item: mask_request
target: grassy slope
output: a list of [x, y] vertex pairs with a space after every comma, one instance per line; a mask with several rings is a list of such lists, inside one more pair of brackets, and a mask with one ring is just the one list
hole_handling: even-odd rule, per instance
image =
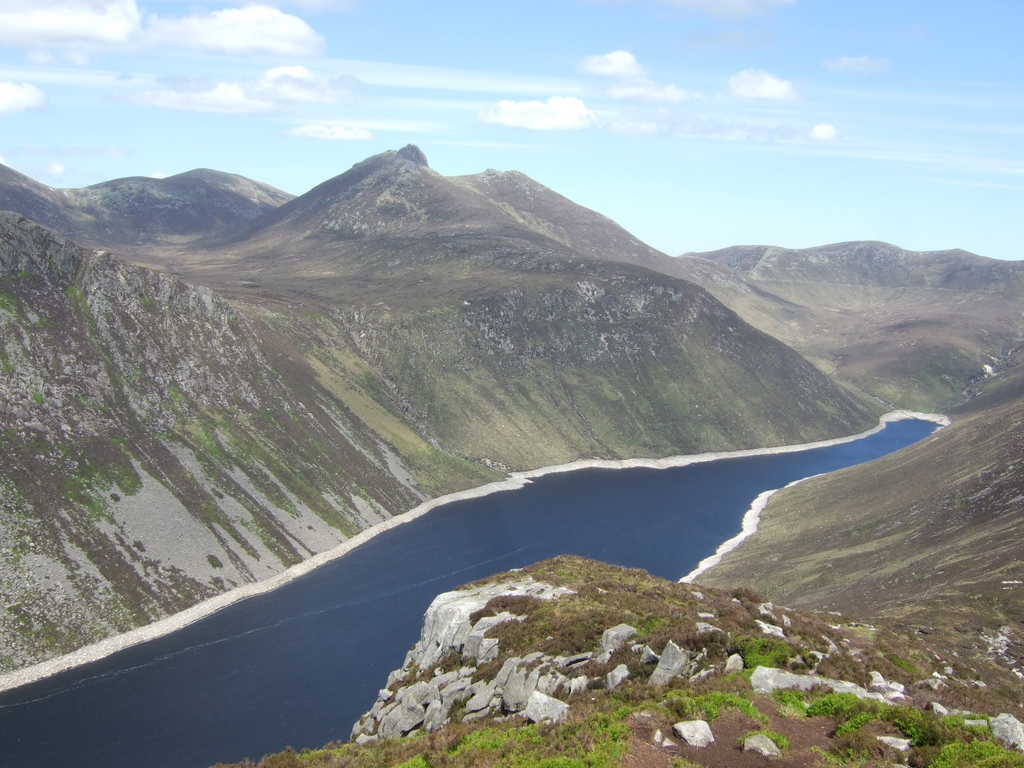
[[1021, 513], [1024, 486], [1024, 372], [1020, 350], [1011, 359], [1011, 370], [988, 382], [982, 394], [958, 411], [954, 424], [925, 441], [884, 459], [806, 482], [776, 494], [767, 507], [758, 533], [701, 578], [711, 585], [748, 583], [778, 601], [797, 606], [830, 609], [871, 619], [884, 617], [940, 635], [946, 644], [967, 656], [988, 655], [994, 638], [1002, 631], [1011, 639], [1002, 660], [1019, 668], [1024, 660], [1024, 602], [1019, 582], [1024, 580], [1024, 517]]

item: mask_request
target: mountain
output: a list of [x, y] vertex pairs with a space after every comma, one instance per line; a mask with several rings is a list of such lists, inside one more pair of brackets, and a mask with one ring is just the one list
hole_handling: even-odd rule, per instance
[[748, 584], [786, 605], [839, 611], [852, 617], [896, 622], [911, 632], [939, 639], [965, 659], [992, 658], [1024, 677], [1024, 518], [1021, 514], [1024, 484], [1024, 347], [1018, 347], [1007, 359], [1005, 372], [984, 382], [978, 395], [953, 413], [954, 423], [925, 441], [883, 459], [805, 482], [777, 493], [767, 505], [758, 533], [700, 578], [709, 585]]
[[[4, 520], [0, 556], [2, 666], [12, 668], [150, 621], [238, 585], [268, 577], [430, 497], [489, 482], [506, 472], [593, 457], [658, 456], [799, 442], [856, 433], [876, 423], [877, 411], [847, 394], [786, 346], [750, 327], [699, 287], [635, 263], [659, 256], [608, 221], [515, 174], [448, 179], [430, 169], [415, 147], [374, 157], [242, 226], [214, 227], [190, 242], [118, 245], [137, 260], [156, 262], [186, 278], [153, 271], [80, 246], [13, 213], [0, 216], [0, 424], [6, 431], [0, 462]], [[135, 222], [158, 221], [161, 207], [146, 197], [115, 235], [132, 241]], [[597, 254], [600, 237], [590, 227], [604, 227], [613, 243]], [[52, 198], [37, 184], [40, 202]]]
[[[1009, 353], [1024, 336], [1024, 263], [989, 259], [958, 250], [916, 252], [877, 242], [851, 242], [798, 250], [764, 246], [737, 246], [713, 252], [685, 254], [680, 260], [693, 268], [685, 275], [706, 288], [750, 322], [797, 349], [835, 378], [894, 405], [920, 410], [947, 410], [966, 401], [986, 377], [1001, 368]], [[707, 262], [716, 264], [719, 270], [710, 270]]]
[[779, 606], [744, 588], [725, 591], [669, 582], [635, 571], [573, 557], [561, 557], [489, 578], [437, 596], [426, 612], [420, 637], [402, 667], [390, 673], [366, 714], [352, 727], [353, 743], [286, 751], [235, 764], [234, 768], [417, 766], [648, 766], [652, 768], [698, 765], [725, 768], [777, 765], [789, 768], [818, 765], [1021, 766], [1017, 688], [1004, 671], [985, 663], [970, 664], [924, 638]]
[[85, 244], [100, 247], [162, 243], [178, 243], [245, 223], [259, 217], [288, 201], [292, 196], [267, 185], [237, 175], [204, 169], [195, 170], [165, 178], [133, 177], [105, 182], [80, 189], [52, 189], [0, 164], [0, 209], [18, 213], [63, 235]]
[[583, 456], [645, 456], [805, 440], [858, 431], [872, 421], [866, 409], [785, 347], [751, 328], [701, 289], [645, 265], [671, 259], [647, 247], [603, 217], [575, 205], [518, 173], [447, 178], [430, 169], [420, 149], [408, 147], [369, 158], [241, 229], [186, 255], [177, 251], [166, 265], [184, 278], [210, 286], [244, 305], [302, 305], [302, 327], [277, 314], [296, 344], [333, 371], [329, 339], [348, 338], [387, 384], [390, 401], [439, 445], [465, 459], [519, 470], [570, 461]]
[[236, 586], [264, 579], [420, 502], [426, 496], [386, 434], [408, 455], [428, 463], [453, 486], [477, 485], [495, 476], [490, 471], [449, 460], [397, 418], [380, 411], [371, 429], [324, 386], [302, 356], [258, 319], [249, 319], [212, 292], [118, 260], [107, 252], [84, 249], [15, 214], [0, 214], [0, 426], [4, 436], [0, 459], [0, 669], [17, 667], [159, 618]]

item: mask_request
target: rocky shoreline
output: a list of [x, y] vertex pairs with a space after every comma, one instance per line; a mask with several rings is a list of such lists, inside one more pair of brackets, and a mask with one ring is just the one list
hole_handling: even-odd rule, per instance
[[[238, 601], [269, 592], [344, 555], [378, 535], [419, 517], [442, 505], [457, 501], [482, 497], [498, 492], [520, 488], [532, 480], [548, 474], [588, 468], [618, 469], [635, 467], [661, 469], [685, 466], [722, 459], [795, 452], [852, 442], [880, 431], [887, 423], [907, 419], [924, 419], [947, 427], [949, 419], [943, 415], [893, 411], [882, 416], [875, 428], [855, 435], [811, 443], [765, 448], [676, 456], [659, 459], [600, 460], [589, 459], [512, 474], [507, 479], [429, 500], [408, 511], [365, 530], [335, 548], [322, 552], [268, 579], [236, 588], [153, 623], [84, 647], [65, 655], [0, 675], [0, 692], [20, 687], [73, 668], [97, 661], [121, 650], [174, 632], [206, 617]], [[684, 578], [688, 580], [712, 565], [711, 560], [734, 548], [742, 539], [754, 534], [762, 505], [755, 513], [753, 506], [744, 517], [743, 532], [719, 547], [715, 555], [702, 562], [695, 571]]]

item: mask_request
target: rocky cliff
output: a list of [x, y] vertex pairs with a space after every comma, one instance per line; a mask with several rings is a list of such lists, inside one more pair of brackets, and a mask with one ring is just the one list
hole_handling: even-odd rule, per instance
[[208, 290], [121, 262], [106, 252], [83, 249], [20, 217], [4, 213], [0, 217], [0, 424], [4, 437], [0, 465], [0, 668], [11, 668], [144, 623], [236, 585], [263, 578], [344, 540], [350, 534], [410, 507], [424, 497], [394, 450], [321, 385], [298, 354]]

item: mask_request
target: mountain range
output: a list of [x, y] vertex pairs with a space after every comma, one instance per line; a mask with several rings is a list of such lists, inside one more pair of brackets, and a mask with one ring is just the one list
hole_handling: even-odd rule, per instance
[[[1009, 425], [1022, 408], [1016, 367], [1024, 331], [1024, 268], [958, 251], [914, 253], [881, 243], [846, 243], [801, 251], [750, 245], [674, 258], [654, 250], [611, 222], [514, 171], [444, 178], [411, 146], [369, 158], [297, 198], [243, 177], [203, 170], [163, 179], [122, 179], [78, 190], [53, 190], [0, 165], [0, 252], [0, 426], [6, 434], [0, 462], [0, 593], [0, 667], [16, 668], [180, 609], [217, 592], [271, 575], [427, 498], [487, 482], [505, 473], [591, 457], [626, 458], [769, 446], [844, 436], [865, 430], [890, 407], [954, 411], [955, 423], [927, 444], [940, 452], [890, 459], [898, 471], [848, 470], [844, 486], [829, 477], [779, 494], [749, 547], [770, 546], [779, 568], [767, 571], [757, 549], [740, 548], [707, 578], [753, 584], [766, 593], [924, 624], [920, 611], [956, 604], [965, 580], [951, 577], [944, 604], [912, 589], [895, 590], [883, 610], [866, 599], [888, 581], [843, 577], [878, 567], [835, 552], [848, 527], [873, 543], [884, 519], [925, 521], [951, 492], [977, 514], [945, 517], [942, 537], [901, 522], [876, 557], [897, 559], [905, 540], [914, 539], [915, 562], [939, 571], [950, 549], [983, 562], [996, 516], [1013, 523], [1020, 438]], [[976, 637], [1004, 625], [1015, 638], [1020, 616], [986, 608], [971, 615]], [[826, 500], [837, 510], [816, 534], [785, 537]], [[999, 541], [999, 563], [1016, 558], [1013, 537]], [[989, 471], [1003, 478], [1005, 493], [984, 493]], [[785, 500], [826, 487], [802, 508]], [[845, 563], [824, 578], [822, 560]], [[987, 454], [970, 446], [987, 433]], [[777, 508], [783, 531], [771, 534]], [[953, 486], [973, 476], [977, 488]]]

